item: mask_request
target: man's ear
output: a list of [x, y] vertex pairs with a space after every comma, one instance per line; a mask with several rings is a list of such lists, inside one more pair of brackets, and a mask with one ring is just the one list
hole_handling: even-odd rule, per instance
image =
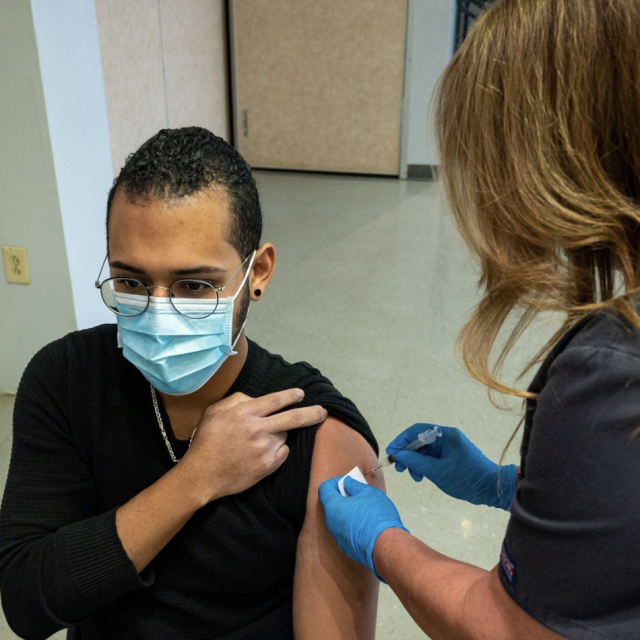
[[271, 243], [266, 243], [258, 249], [252, 268], [252, 272], [249, 279], [250, 287], [251, 300], [256, 301], [260, 300], [264, 293], [274, 273], [277, 259], [275, 248]]

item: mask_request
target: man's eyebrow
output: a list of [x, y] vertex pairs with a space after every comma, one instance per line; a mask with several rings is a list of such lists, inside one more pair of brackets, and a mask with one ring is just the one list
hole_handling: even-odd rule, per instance
[[217, 273], [224, 274], [228, 270], [218, 267], [211, 266], [205, 265], [183, 269], [174, 270], [170, 271], [170, 275], [175, 275], [180, 276], [202, 274], [206, 273], [209, 274]]
[[145, 271], [134, 266], [128, 265], [120, 261], [114, 261], [109, 263], [110, 268], [117, 268], [143, 275], [145, 274]]
[[[201, 265], [199, 266], [191, 267], [184, 269], [180, 269], [169, 271], [170, 275], [182, 276], [204, 274], [223, 274], [227, 272], [227, 270], [220, 267], [205, 265]], [[110, 267], [122, 269], [136, 274], [145, 275], [146, 273], [143, 269], [130, 265], [120, 261], [110, 262]]]

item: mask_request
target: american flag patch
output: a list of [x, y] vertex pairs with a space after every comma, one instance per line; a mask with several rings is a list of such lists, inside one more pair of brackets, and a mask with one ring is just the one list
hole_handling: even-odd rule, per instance
[[500, 563], [503, 571], [505, 575], [509, 581], [512, 585], [515, 583], [516, 573], [516, 569], [515, 565], [511, 559], [509, 555], [508, 550], [506, 546], [506, 542], [503, 542], [500, 555]]

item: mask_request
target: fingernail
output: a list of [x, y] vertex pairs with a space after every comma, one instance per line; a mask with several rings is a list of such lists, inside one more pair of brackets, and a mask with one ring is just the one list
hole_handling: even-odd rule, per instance
[[300, 389], [297, 389], [296, 392], [297, 397], [301, 399], [304, 397], [304, 391]]

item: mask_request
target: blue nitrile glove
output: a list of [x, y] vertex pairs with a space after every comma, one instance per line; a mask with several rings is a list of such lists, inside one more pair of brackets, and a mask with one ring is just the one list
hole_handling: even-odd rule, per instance
[[415, 424], [396, 437], [386, 449], [386, 453], [395, 457], [397, 471], [408, 469], [413, 479], [418, 482], [425, 476], [444, 492], [453, 497], [478, 505], [485, 505], [508, 510], [515, 492], [517, 483], [517, 466], [513, 464], [501, 467], [487, 458], [459, 429], [448, 427], [442, 427], [442, 436], [437, 438], [435, 442], [416, 451], [406, 451], [401, 449], [417, 439], [417, 435], [436, 425], [426, 424]]
[[368, 567], [378, 579], [384, 582], [375, 570], [372, 554], [377, 537], [387, 528], [399, 528], [409, 532], [402, 523], [398, 512], [394, 504], [382, 491], [357, 481], [349, 477], [345, 478], [344, 488], [349, 497], [341, 495], [338, 486], [340, 476], [323, 482], [319, 488], [319, 495], [325, 514], [325, 525], [337, 543], [341, 551], [350, 558]]

